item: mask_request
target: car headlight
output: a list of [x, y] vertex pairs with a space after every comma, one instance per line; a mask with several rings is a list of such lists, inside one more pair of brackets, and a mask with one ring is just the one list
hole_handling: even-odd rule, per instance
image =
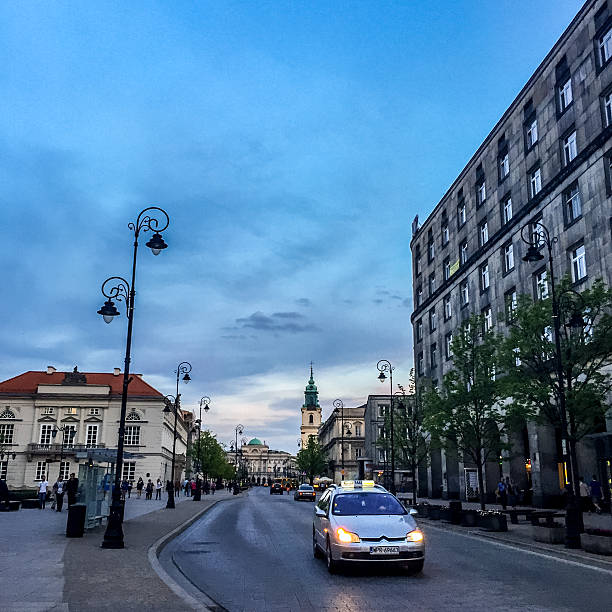
[[339, 541], [345, 543], [359, 543], [360, 539], [358, 535], [347, 531], [342, 528], [338, 528], [336, 532]]
[[420, 542], [424, 540], [424, 534], [419, 530], [417, 529], [412, 531], [407, 534], [406, 539], [409, 542]]

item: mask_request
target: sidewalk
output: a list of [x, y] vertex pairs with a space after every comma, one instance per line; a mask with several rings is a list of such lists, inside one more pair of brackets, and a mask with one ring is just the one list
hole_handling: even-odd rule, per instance
[[[425, 527], [429, 526], [492, 540], [512, 546], [555, 556], [565, 559], [583, 563], [596, 567], [612, 571], [612, 557], [590, 553], [580, 549], [567, 549], [562, 545], [552, 545], [533, 541], [531, 523], [523, 519], [519, 519], [519, 524], [511, 524], [508, 516], [508, 532], [491, 532], [482, 530], [478, 528], [471, 528], [454, 525], [445, 521], [417, 517], [417, 521]], [[612, 515], [606, 514], [584, 513], [583, 518], [586, 527], [612, 530]], [[448, 506], [448, 500], [419, 498], [418, 503]], [[462, 509], [480, 509], [480, 503], [462, 502]], [[499, 504], [487, 504], [486, 510], [503, 510]], [[558, 518], [557, 521], [564, 522], [564, 518]], [[517, 510], [524, 507], [517, 505]]]
[[124, 528], [125, 549], [121, 550], [106, 550], [101, 548], [105, 525], [86, 532], [83, 538], [70, 539], [65, 537], [67, 513], [36, 509], [0, 514], [0, 527], [3, 543], [3, 552], [0, 556], [0, 609], [4, 612], [83, 611], [132, 609], [146, 607], [148, 611], [184, 609], [184, 604], [157, 576], [150, 565], [147, 556], [149, 547], [162, 536], [202, 513], [218, 501], [234, 497], [224, 490], [212, 495], [202, 495], [202, 502], [196, 502], [190, 497], [177, 497], [175, 510], [166, 510], [166, 496], [159, 501], [133, 498], [126, 500]]

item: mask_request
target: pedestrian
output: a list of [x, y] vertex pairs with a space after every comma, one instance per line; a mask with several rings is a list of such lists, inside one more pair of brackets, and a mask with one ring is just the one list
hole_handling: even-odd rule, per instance
[[205, 495], [209, 495], [210, 489], [210, 484], [208, 480], [205, 480], [203, 487]]
[[162, 487], [163, 487], [161, 480], [158, 478], [155, 486], [156, 496], [156, 500], [160, 499], [161, 500]]
[[142, 491], [144, 487], [144, 482], [142, 478], [143, 477], [139, 477], [136, 487], [137, 489], [137, 494], [138, 498], [141, 498]]
[[501, 477], [498, 484], [497, 489], [499, 496], [499, 500], [501, 504], [503, 509], [506, 510], [508, 497], [506, 486], [504, 482], [503, 477]]
[[211, 483], [211, 487], [210, 487], [212, 495], [216, 494], [215, 493], [216, 488], [216, 484], [214, 481]]
[[9, 494], [9, 490], [6, 481], [4, 477], [0, 477], [0, 503], [5, 503], [8, 507], [10, 499]]
[[76, 503], [77, 494], [78, 492], [79, 480], [75, 477], [75, 473], [71, 473], [65, 487], [68, 497], [68, 507]]
[[191, 486], [191, 496], [195, 496], [196, 485], [196, 481], [192, 479], [190, 480]]
[[128, 491], [128, 483], [126, 479], [123, 479], [121, 483], [120, 490], [121, 488], [121, 499], [124, 500], [126, 499], [126, 495]]
[[589, 484], [591, 497], [591, 501], [597, 513], [600, 514], [602, 510], [601, 508], [602, 490], [601, 483], [597, 480], [596, 475], [593, 475], [590, 483]]
[[508, 498], [508, 503], [514, 508], [516, 507], [517, 501], [516, 487], [510, 479], [509, 477], [506, 477], [505, 481]]
[[54, 503], [56, 507], [56, 512], [61, 512], [63, 507], [63, 502], [65, 491], [65, 483], [60, 475], [57, 480], [53, 486], [53, 490], [55, 497]]
[[579, 478], [579, 485], [580, 505], [581, 511], [590, 513], [591, 509], [591, 505], [590, 496], [591, 495], [589, 486], [585, 483], [583, 478], [581, 475]]
[[146, 486], [146, 500], [152, 500], [152, 497], [154, 486], [151, 480], [150, 478]]
[[46, 505], [46, 501], [47, 491], [49, 484], [48, 480], [44, 476], [40, 483], [39, 483], [38, 487], [39, 509], [45, 509]]
[[131, 480], [129, 481], [128, 482], [128, 499], [131, 498], [131, 491], [133, 486], [133, 482]]
[[175, 481], [174, 488], [174, 496], [176, 497], [180, 497], [181, 487], [181, 483], [180, 479], [178, 479]]
[[182, 484], [182, 487], [184, 491], [184, 495], [187, 496], [189, 496], [190, 489], [189, 485], [188, 487], [189, 482], [187, 478], [186, 477]]

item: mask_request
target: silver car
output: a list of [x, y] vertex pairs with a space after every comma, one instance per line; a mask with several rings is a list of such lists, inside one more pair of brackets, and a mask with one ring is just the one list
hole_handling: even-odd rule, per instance
[[329, 573], [335, 573], [341, 563], [370, 562], [399, 564], [413, 572], [421, 571], [424, 563], [425, 545], [423, 534], [418, 528], [413, 516], [414, 511], [407, 511], [395, 496], [381, 486], [369, 481], [342, 482], [341, 487], [333, 486], [324, 493], [315, 507], [313, 526], [313, 553], [316, 559], [325, 556]]

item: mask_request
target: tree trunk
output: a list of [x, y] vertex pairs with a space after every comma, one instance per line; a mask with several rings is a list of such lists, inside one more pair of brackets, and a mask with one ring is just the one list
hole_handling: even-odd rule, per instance
[[483, 470], [483, 466], [479, 461], [477, 464], [477, 471], [479, 487], [479, 494], [480, 500], [481, 510], [485, 510], [485, 493], [484, 489]]

